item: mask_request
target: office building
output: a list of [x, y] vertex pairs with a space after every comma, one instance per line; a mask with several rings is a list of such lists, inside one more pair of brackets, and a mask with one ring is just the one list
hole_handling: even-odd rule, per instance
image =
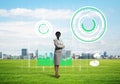
[[27, 49], [22, 49], [21, 52], [22, 50], [21, 54], [23, 59], [26, 58], [24, 59], [28, 58], [28, 53]]
[[2, 59], [2, 52], [0, 52], [0, 59]]

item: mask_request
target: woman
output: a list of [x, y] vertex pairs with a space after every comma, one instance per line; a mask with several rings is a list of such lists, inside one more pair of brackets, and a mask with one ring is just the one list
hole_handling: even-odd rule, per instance
[[65, 47], [63, 43], [59, 38], [60, 38], [61, 34], [58, 30], [55, 34], [57, 39], [54, 40], [55, 49], [54, 54], [54, 65], [55, 73], [55, 77], [58, 78], [61, 76], [58, 74], [60, 61], [62, 54], [62, 49]]

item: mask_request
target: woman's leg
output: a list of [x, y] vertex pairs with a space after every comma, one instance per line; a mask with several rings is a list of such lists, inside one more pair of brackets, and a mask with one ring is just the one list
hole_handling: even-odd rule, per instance
[[59, 65], [57, 65], [57, 76], [59, 76]]
[[58, 66], [54, 65], [55, 75], [56, 77], [57, 71], [57, 67]]
[[54, 67], [55, 71], [55, 75], [57, 79], [59, 76], [58, 71], [59, 73], [59, 65], [55, 65]]

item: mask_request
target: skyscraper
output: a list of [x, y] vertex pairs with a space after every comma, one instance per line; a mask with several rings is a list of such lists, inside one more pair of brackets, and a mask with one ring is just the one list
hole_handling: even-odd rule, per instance
[[35, 55], [38, 60], [38, 48], [35, 52]]
[[107, 58], [107, 53], [108, 52], [104, 51], [103, 56], [105, 58]]
[[34, 58], [34, 54], [33, 53], [29, 53], [29, 59], [33, 59]]
[[66, 51], [64, 49], [62, 52], [62, 58], [65, 58], [66, 56]]
[[62, 58], [70, 58], [71, 56], [71, 50], [63, 50], [62, 53]]
[[66, 50], [66, 58], [71, 57], [71, 51], [70, 50]]
[[0, 59], [2, 59], [2, 52], [0, 52]]
[[22, 53], [22, 58], [26, 58], [28, 55], [27, 49], [23, 49], [20, 51], [22, 51], [21, 55]]
[[51, 59], [53, 59], [54, 54], [51, 52], [50, 51], [50, 55], [49, 53]]

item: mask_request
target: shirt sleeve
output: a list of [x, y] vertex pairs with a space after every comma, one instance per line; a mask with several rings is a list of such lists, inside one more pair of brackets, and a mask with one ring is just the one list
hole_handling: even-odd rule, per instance
[[65, 47], [62, 41], [61, 41], [59, 44], [57, 40], [54, 40], [54, 45], [59, 48], [64, 48]]

